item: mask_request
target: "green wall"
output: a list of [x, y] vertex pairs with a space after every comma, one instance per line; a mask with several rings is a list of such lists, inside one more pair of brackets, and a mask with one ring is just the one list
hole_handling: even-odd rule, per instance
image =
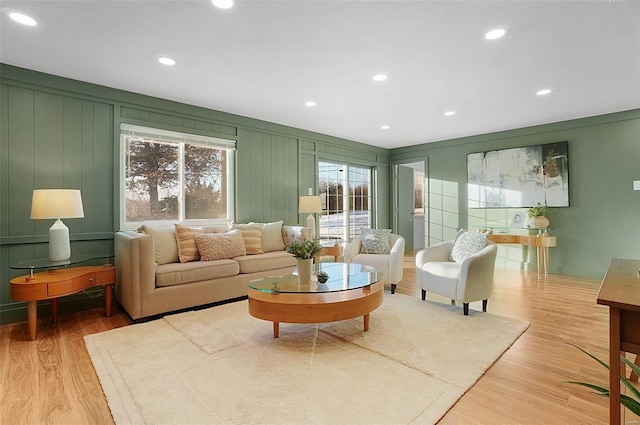
[[[375, 174], [377, 227], [389, 227], [391, 198], [390, 164], [427, 160], [430, 243], [450, 238], [459, 227], [473, 227], [510, 221], [512, 210], [469, 210], [466, 206], [466, 157], [468, 153], [568, 140], [569, 144], [570, 189], [571, 207], [551, 209], [548, 214], [554, 234], [558, 235], [558, 247], [552, 249], [551, 272], [602, 278], [611, 257], [640, 258], [640, 191], [632, 191], [632, 180], [640, 180], [640, 109], [590, 118], [389, 150], [245, 117], [141, 95], [0, 64], [0, 323], [26, 320], [26, 306], [9, 298], [9, 279], [24, 273], [9, 268], [18, 261], [47, 256], [48, 222], [29, 220], [31, 193], [34, 188], [53, 187], [81, 188], [86, 218], [68, 220], [74, 253], [108, 253], [113, 251], [113, 234], [119, 227], [119, 129], [121, 122], [237, 140], [236, 189], [236, 222], [282, 220], [289, 224], [301, 223], [305, 218], [297, 213], [297, 199], [311, 187], [317, 190], [317, 162], [322, 160], [374, 167]], [[60, 299], [60, 312], [103, 306], [101, 290]], [[525, 248], [501, 246], [501, 260], [504, 265], [526, 265], [534, 257]], [[48, 314], [48, 302], [42, 302], [40, 314]]]
[[[451, 238], [459, 227], [473, 228], [509, 224], [514, 210], [502, 209], [484, 210], [468, 209], [466, 202], [466, 155], [471, 153], [562, 141], [569, 141], [569, 166], [570, 208], [550, 208], [547, 213], [552, 231], [558, 238], [558, 246], [551, 249], [550, 272], [599, 278], [603, 277], [611, 258], [640, 258], [640, 191], [634, 191], [632, 182], [640, 179], [640, 109], [582, 119], [408, 147], [391, 150], [390, 163], [399, 163], [428, 157], [429, 206], [431, 225], [430, 243]], [[500, 246], [501, 263], [526, 265], [535, 256], [519, 247]]]
[[[388, 150], [333, 137], [249, 118], [53, 76], [0, 63], [0, 324], [26, 320], [26, 305], [9, 298], [9, 279], [25, 273], [8, 267], [19, 261], [49, 256], [47, 246], [49, 222], [30, 220], [31, 193], [34, 188], [78, 188], [82, 190], [85, 218], [64, 220], [70, 230], [73, 253], [111, 253], [113, 249], [113, 234], [119, 228], [119, 127], [125, 123], [237, 140], [235, 218], [237, 222], [282, 220], [289, 224], [301, 223], [305, 218], [297, 213], [298, 197], [311, 188], [318, 189], [316, 168], [318, 160], [334, 160], [373, 167], [378, 177], [377, 205], [379, 227], [388, 227]], [[61, 298], [60, 312], [97, 307], [104, 304], [100, 288], [88, 293]], [[48, 314], [49, 302], [41, 302], [38, 314]]]

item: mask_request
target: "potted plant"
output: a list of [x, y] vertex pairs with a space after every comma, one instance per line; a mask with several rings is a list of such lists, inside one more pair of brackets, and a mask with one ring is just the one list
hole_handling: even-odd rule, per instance
[[539, 201], [536, 206], [528, 208], [529, 226], [534, 229], [543, 229], [549, 227], [549, 221], [544, 215], [546, 211], [546, 205], [542, 205]]
[[285, 248], [286, 252], [293, 254], [297, 261], [297, 270], [299, 283], [310, 283], [313, 266], [313, 260], [316, 255], [320, 254], [322, 248], [318, 240], [311, 240], [306, 238], [301, 241], [294, 241]]
[[[640, 415], [640, 392], [631, 381], [621, 374], [620, 380], [629, 390], [630, 395], [620, 394], [620, 404], [627, 408], [636, 415]], [[609, 397], [610, 394], [609, 389], [598, 385], [579, 381], [564, 381], [567, 383], [583, 386], [592, 389], [599, 395], [605, 397]], [[589, 352], [573, 344], [568, 344], [576, 348], [596, 361], [601, 365], [607, 369], [609, 369], [609, 365]], [[633, 372], [640, 375], [640, 367], [639, 367], [622, 355], [621, 356], [621, 361], [631, 368]]]

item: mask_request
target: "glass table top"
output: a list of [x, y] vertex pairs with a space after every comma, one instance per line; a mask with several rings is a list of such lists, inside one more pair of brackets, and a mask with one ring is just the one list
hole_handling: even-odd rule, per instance
[[82, 263], [91, 260], [106, 259], [107, 261], [114, 256], [111, 254], [80, 254], [78, 255], [72, 255], [68, 260], [58, 261], [52, 261], [48, 258], [44, 258], [32, 259], [19, 262], [10, 265], [10, 269], [23, 270], [28, 270], [52, 268], [62, 267]]
[[[377, 271], [369, 266], [350, 263], [336, 263], [328, 262], [316, 264], [311, 283], [307, 284], [302, 284], [298, 283], [298, 278], [294, 270], [294, 274], [285, 276], [274, 276], [253, 280], [248, 283], [249, 288], [252, 289], [272, 293], [317, 293], [336, 292], [362, 288], [375, 283], [382, 277], [382, 273]], [[326, 283], [319, 283], [316, 276], [318, 271], [323, 271], [330, 275]]]

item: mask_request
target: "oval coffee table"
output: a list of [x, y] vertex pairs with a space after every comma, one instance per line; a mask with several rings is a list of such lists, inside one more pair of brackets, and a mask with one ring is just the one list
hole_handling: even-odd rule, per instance
[[378, 282], [383, 274], [367, 266], [357, 264], [337, 263], [318, 263], [315, 270], [328, 272], [329, 280], [324, 284], [319, 284], [314, 276], [310, 284], [299, 284], [296, 275], [269, 277], [249, 281], [248, 303], [249, 314], [254, 317], [273, 322], [274, 338], [279, 338], [279, 323], [321, 323], [337, 321], [363, 316], [365, 332], [369, 330], [369, 314], [383, 303], [383, 284]]

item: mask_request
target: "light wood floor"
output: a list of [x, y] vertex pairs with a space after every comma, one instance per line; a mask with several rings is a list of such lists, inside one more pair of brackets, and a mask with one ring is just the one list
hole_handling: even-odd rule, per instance
[[[535, 273], [496, 269], [494, 294], [488, 303], [488, 312], [529, 321], [532, 325], [442, 419], [439, 424], [608, 424], [608, 399], [592, 394], [589, 390], [563, 383], [567, 380], [582, 380], [607, 385], [607, 371], [566, 343], [572, 343], [597, 353], [606, 360], [606, 354], [598, 348], [608, 346], [608, 309], [595, 303], [600, 280], [554, 275], [539, 279]], [[116, 306], [111, 318], [104, 317], [104, 308], [60, 316], [57, 325], [42, 317], [38, 323], [38, 339], [34, 342], [27, 341], [27, 323], [0, 326], [0, 424], [113, 424], [112, 418], [83, 342], [84, 335], [128, 325], [131, 319]], [[420, 296], [415, 284], [413, 259], [410, 255], [405, 258], [404, 278], [396, 292], [413, 296]], [[458, 351], [451, 353], [451, 366], [464, 359], [465, 347], [461, 346]], [[472, 303], [471, 309], [480, 310], [480, 305]]]

